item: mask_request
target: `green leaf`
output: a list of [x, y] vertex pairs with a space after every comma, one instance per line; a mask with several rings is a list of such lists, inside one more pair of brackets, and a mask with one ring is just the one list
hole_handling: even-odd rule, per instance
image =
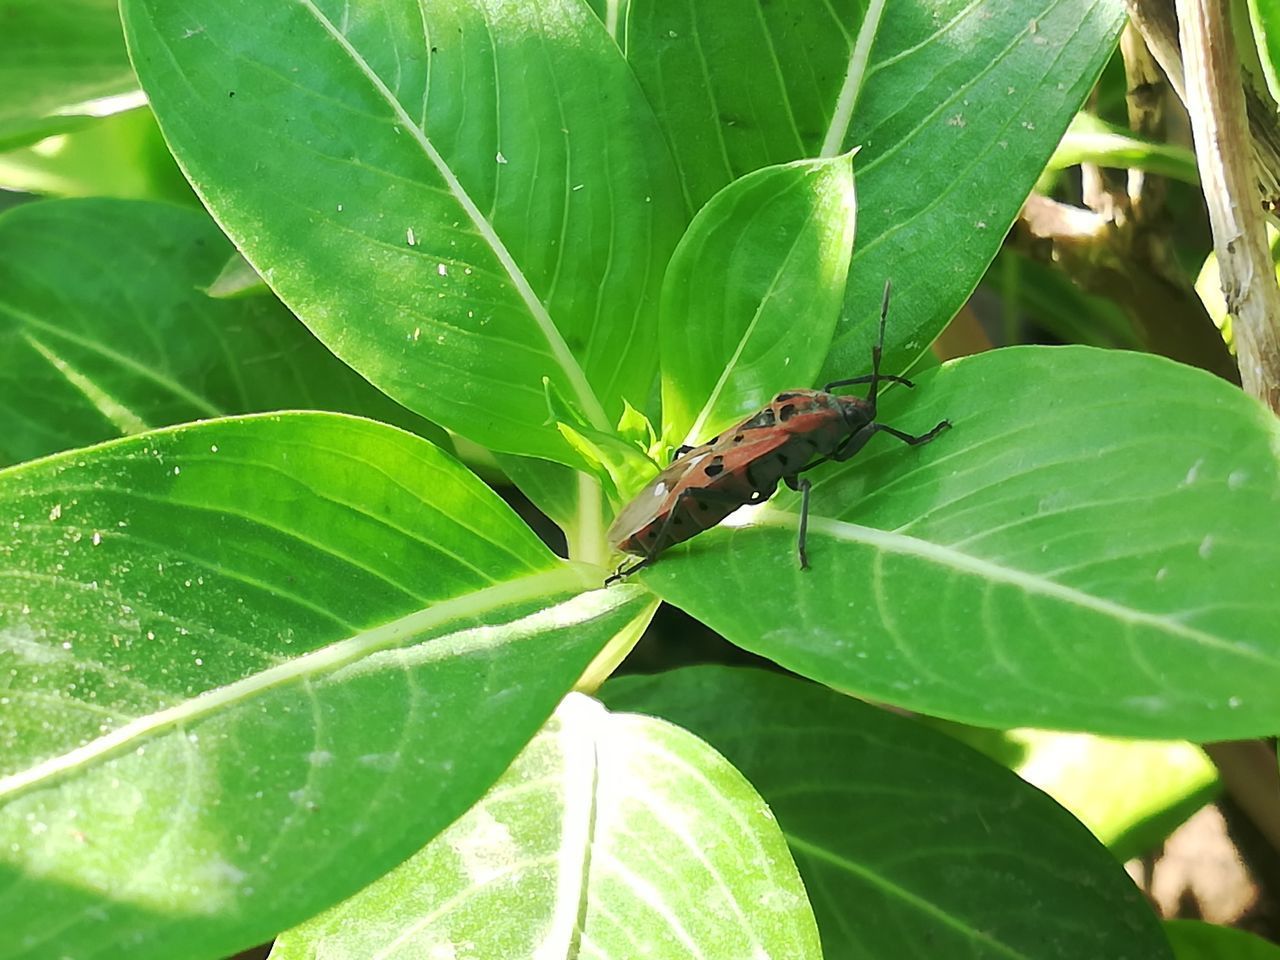
[[253, 268], [238, 251], [233, 251], [220, 272], [206, 290], [208, 296], [220, 299], [231, 299], [244, 296], [254, 296], [270, 293], [270, 289]]
[[[559, 463], [533, 458], [497, 454], [495, 458], [503, 471], [529, 500], [567, 534], [583, 523], [583, 515], [596, 518], [587, 525], [598, 527], [596, 539], [600, 538], [607, 523], [605, 512], [606, 504], [599, 483], [593, 478], [580, 471]], [[594, 509], [584, 507], [585, 500], [594, 503]], [[584, 486], [590, 490], [584, 498]]]
[[0, 122], [0, 154], [37, 143], [52, 137], [86, 128], [95, 122], [95, 118], [82, 115], [62, 116], [57, 115], [36, 120], [20, 120]]
[[[11, 143], [31, 142], [48, 133], [47, 118], [58, 111], [73, 110], [88, 101], [119, 95], [137, 89], [137, 82], [128, 61], [122, 37], [116, 0], [60, 0], [54, 4], [43, 0], [0, 0], [0, 136], [11, 138]], [[19, 134], [25, 128], [30, 136]]]
[[130, 199], [162, 200], [194, 207], [199, 206], [163, 140], [150, 109], [144, 106], [75, 124], [32, 147], [0, 154], [0, 188], [61, 197], [109, 196]]
[[1012, 752], [1017, 759], [1006, 765], [1071, 811], [1121, 862], [1144, 855], [1156, 848], [1184, 821], [1220, 793], [1217, 769], [1198, 746], [1182, 741], [1147, 741], [1025, 729], [1002, 732], [945, 724], [943, 731], [1001, 761]]
[[756, 171], [726, 186], [697, 214], [673, 256], [664, 281], [661, 318], [663, 437], [672, 444], [700, 442], [760, 407], [783, 388], [809, 385], [817, 374], [837, 321], [853, 246], [856, 209], [851, 155], [825, 160], [803, 161]]
[[546, 423], [544, 376], [600, 430], [609, 430], [627, 399], [646, 400], [656, 367], [656, 304], [661, 272], [684, 223], [674, 172], [656, 123], [620, 53], [593, 15], [575, 0], [548, 0], [495, 7], [470, 0], [368, 3], [310, 2], [276, 7], [268, 18], [251, 0], [124, 0], [123, 11], [132, 57], [167, 139], [199, 194], [254, 267], [283, 299], [335, 352], [393, 398], [450, 429], [492, 449], [579, 463], [553, 424]]
[[1273, 0], [1247, 0], [1249, 20], [1264, 80], [1274, 102], [1280, 105], [1280, 39], [1280, 4]]
[[1083, 163], [1090, 163], [1118, 169], [1139, 169], [1195, 185], [1199, 185], [1199, 175], [1194, 152], [1186, 147], [1152, 141], [1138, 136], [1125, 128], [1107, 122], [1091, 114], [1081, 113], [1075, 117], [1047, 165], [1048, 169], [1058, 170]]
[[0, 415], [7, 427], [0, 439], [0, 463], [10, 463], [182, 421], [281, 408], [317, 407], [362, 414], [401, 423], [423, 433], [440, 432], [382, 396], [332, 355], [272, 297], [218, 302], [200, 292], [218, 275], [233, 249], [207, 215], [169, 205], [95, 199], [29, 203], [0, 215]]
[[761, 4], [751, 0], [647, 1], [630, 4], [626, 52], [663, 125], [681, 171], [686, 201], [694, 210], [730, 181], [760, 167], [812, 156], [833, 156], [860, 145], [858, 237], [843, 314], [821, 380], [853, 376], [866, 369], [884, 282], [894, 282], [894, 314], [889, 324], [886, 370], [900, 371], [922, 352], [974, 289], [1027, 195], [1109, 56], [1126, 16], [1122, 0], [1035, 0], [1030, 4], [995, 0], [837, 0], [824, 4]]
[[252, 945], [352, 894], [400, 862], [469, 807], [508, 765], [607, 641], [649, 608], [641, 591], [595, 590], [597, 571], [559, 562], [488, 488], [426, 441], [379, 424], [331, 414], [299, 413], [217, 421], [134, 437], [0, 472], [0, 564], [0, 868], [1, 957], [102, 956], [218, 958]]
[[892, 387], [882, 399], [878, 420], [918, 434], [948, 416], [955, 426], [925, 447], [909, 448], [885, 436], [848, 463], [815, 470], [807, 549], [812, 569], [799, 571], [795, 548], [798, 497], [784, 492], [767, 508], [674, 550], [638, 576], [656, 592], [738, 644], [806, 676], [868, 698], [983, 726], [1031, 726], [1200, 741], [1256, 736], [1280, 731], [1280, 596], [1272, 585], [1280, 560], [1280, 496], [1276, 457], [1280, 431], [1274, 417], [1251, 398], [1210, 375], [1152, 356], [1072, 347], [1004, 349], [956, 361], [921, 376], [914, 392]]
[[1175, 960], [1280, 960], [1280, 946], [1264, 940], [1246, 931], [1194, 920], [1167, 920], [1163, 926], [1173, 947]]
[[[568, 404], [551, 383], [546, 383], [549, 418], [577, 456], [579, 468], [598, 479], [613, 500], [618, 500], [618, 490], [636, 489], [655, 473], [656, 467], [639, 445], [623, 437], [613, 430], [598, 430], [585, 423], [577, 410]], [[624, 412], [631, 409], [630, 404], [624, 404]]]
[[1008, 771], [967, 748], [912, 721], [796, 679], [750, 669], [702, 665], [648, 677], [617, 677], [601, 691], [610, 707], [653, 713], [687, 728], [724, 754], [761, 792], [785, 834], [812, 899], [826, 957], [899, 958], [906, 956], [994, 958], [1169, 957], [1157, 920], [1119, 864], [1061, 807]]
[[589, 698], [576, 694], [565, 700], [549, 723], [480, 802], [415, 857], [349, 901], [278, 939], [272, 960], [300, 960], [319, 956], [448, 957], [462, 943], [470, 957], [499, 958], [588, 956], [723, 960], [768, 956], [796, 960], [820, 957], [816, 926], [798, 875], [768, 809], [741, 775], [706, 745], [681, 729], [648, 717], [610, 714]]

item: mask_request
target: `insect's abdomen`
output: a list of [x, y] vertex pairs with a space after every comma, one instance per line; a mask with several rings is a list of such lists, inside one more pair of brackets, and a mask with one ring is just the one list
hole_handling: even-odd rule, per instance
[[[724, 499], [708, 500], [690, 496], [677, 501], [671, 512], [670, 523], [664, 513], [616, 545], [619, 549], [630, 554], [640, 556], [654, 555], [685, 541], [718, 524], [735, 511], [750, 501], [758, 488], [746, 482], [747, 478], [725, 476], [720, 482], [707, 487], [716, 491], [717, 496], [724, 495]], [[762, 489], [765, 496], [771, 494], [777, 482]]]

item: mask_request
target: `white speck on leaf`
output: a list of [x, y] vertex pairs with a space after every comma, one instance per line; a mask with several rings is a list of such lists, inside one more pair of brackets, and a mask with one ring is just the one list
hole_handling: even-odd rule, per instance
[[450, 845], [458, 856], [469, 879], [474, 885], [480, 885], [504, 873], [521, 854], [507, 826], [499, 821], [484, 807], [480, 806], [472, 810], [468, 817], [474, 824], [467, 832], [453, 840]]
[[496, 162], [501, 165], [505, 165], [509, 162], [500, 150], [495, 157]]
[[50, 521], [56, 521], [62, 516], [62, 507], [61, 503], [57, 503], [50, 511], [48, 517]]
[[416, 236], [412, 226], [406, 229], [406, 239], [409, 246], [416, 246]]
[[102, 538], [100, 532], [95, 531], [92, 536], [91, 539], [93, 546], [97, 546], [101, 544]]
[[446, 263], [437, 263], [437, 271], [438, 275], [442, 277], [447, 276], [448, 270]]
[[14, 655], [21, 661], [31, 664], [55, 662], [59, 657], [54, 651], [37, 641], [34, 631], [27, 625], [18, 625], [0, 632], [0, 652]]
[[389, 772], [397, 767], [400, 759], [398, 753], [375, 753], [362, 755], [357, 758], [357, 762], [362, 765], [383, 772]]
[[1183, 481], [1183, 486], [1188, 486], [1192, 484], [1196, 481], [1200, 469], [1204, 462], [1203, 457], [1195, 461], [1189, 469]]
[[1235, 470], [1230, 473], [1227, 479], [1227, 485], [1230, 490], [1237, 490], [1247, 482], [1248, 478], [1248, 473], [1243, 470]]
[[1201, 542], [1198, 549], [1199, 556], [1204, 559], [1209, 558], [1214, 547], [1214, 543], [1212, 535], [1206, 535]]
[[180, 475], [181, 471], [181, 466], [174, 466], [172, 472], [174, 476]]

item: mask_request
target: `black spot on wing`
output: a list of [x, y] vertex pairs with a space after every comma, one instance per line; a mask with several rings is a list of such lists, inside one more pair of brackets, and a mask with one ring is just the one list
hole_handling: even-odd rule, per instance
[[781, 407], [778, 413], [779, 420], [786, 423], [796, 412], [797, 408], [794, 404], [788, 403]]

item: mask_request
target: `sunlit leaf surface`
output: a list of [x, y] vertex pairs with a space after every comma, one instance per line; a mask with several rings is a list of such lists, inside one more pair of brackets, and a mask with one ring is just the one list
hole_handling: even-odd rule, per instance
[[1139, 957], [1166, 960], [1170, 957], [1156, 917], [1115, 859], [1065, 810], [1006, 769], [918, 723], [797, 679], [751, 669], [706, 666], [611, 681], [601, 692], [610, 706], [659, 715], [703, 737], [747, 776], [770, 805], [794, 854], [817, 915], [825, 956], [883, 960], [913, 957], [1067, 960], [1084, 957]]
[[1012, 348], [956, 361], [921, 376], [914, 392], [893, 387], [881, 403], [879, 420], [918, 433], [948, 416], [955, 426], [926, 446], [911, 448], [879, 436], [849, 463], [815, 469], [807, 572], [796, 563], [797, 497], [784, 492], [770, 505], [672, 551], [638, 576], [657, 592], [739, 644], [809, 677], [881, 701], [981, 725], [1050, 727], [1200, 741], [1271, 733], [1280, 727], [1280, 546], [1280, 489], [1276, 419], [1250, 398], [1212, 376], [1152, 356], [1074, 348]]
[[686, 202], [695, 210], [728, 182], [760, 167], [862, 147], [858, 159], [858, 234], [844, 312], [821, 380], [840, 379], [865, 373], [881, 291], [887, 278], [895, 284], [894, 320], [889, 330], [888, 367], [897, 373], [925, 349], [977, 284], [1021, 205], [1110, 54], [1125, 18], [1122, 0], [895, 0], [759, 3], [754, 0], [636, 0], [628, 5], [626, 53], [656, 111], [678, 161]]
[[813, 917], [784, 841], [767, 808], [738, 772], [690, 733], [650, 717], [610, 714], [585, 696], [573, 695], [482, 801], [414, 858], [347, 902], [279, 939], [272, 960], [333, 956], [522, 958], [550, 957], [736, 960], [816, 960], [820, 955]]
[[0, 720], [0, 957], [222, 957], [263, 940], [357, 891], [408, 856], [470, 806], [509, 764], [606, 641], [647, 610], [642, 591], [599, 590], [596, 572], [559, 562], [489, 489], [429, 443], [386, 426], [330, 414], [293, 414], [218, 421], [149, 434], [8, 469], [0, 479]]
[[661, 272], [685, 222], [674, 171], [656, 123], [617, 47], [589, 10], [573, 0], [506, 3], [309, 0], [264, 8], [247, 0], [126, 0], [123, 10], [132, 57], [166, 137], [197, 191], [257, 271], [327, 345], [386, 393], [435, 422], [496, 450], [578, 462], [547, 416], [543, 378], [595, 429], [608, 429], [622, 409], [622, 398], [646, 404], [657, 360], [656, 311]]
[[224, 302], [205, 295], [233, 250], [207, 215], [164, 204], [93, 199], [28, 203], [0, 215], [0, 420], [0, 463], [10, 463], [157, 427], [228, 414], [311, 407], [357, 413], [406, 425], [424, 433], [441, 432], [394, 404], [340, 362], [271, 296]]

